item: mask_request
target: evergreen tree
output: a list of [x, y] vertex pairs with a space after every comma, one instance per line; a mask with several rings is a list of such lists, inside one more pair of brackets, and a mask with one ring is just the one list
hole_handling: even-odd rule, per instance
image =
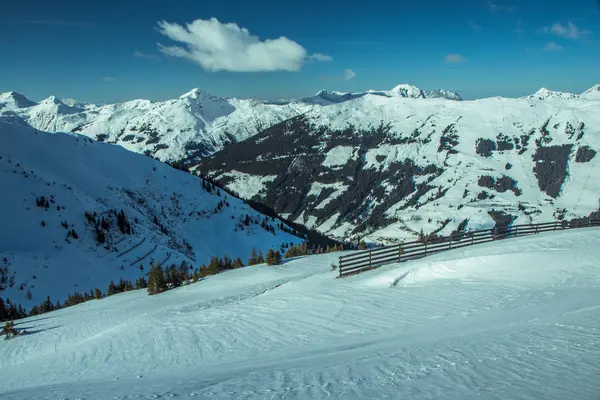
[[213, 256], [210, 261], [208, 267], [207, 265], [206, 271], [207, 275], [214, 275], [220, 272], [221, 268], [221, 264], [219, 259], [218, 258], [218, 257]]
[[266, 264], [269, 265], [280, 265], [282, 260], [281, 259], [281, 254], [278, 250], [269, 249], [269, 250], [266, 257]]
[[251, 252], [250, 258], [248, 260], [248, 265], [250, 266], [255, 265], [259, 262], [257, 262], [258, 258], [256, 248], [253, 248]]
[[107, 293], [108, 296], [114, 295], [114, 294], [118, 293], [116, 285], [114, 283], [112, 279], [111, 281], [108, 288]]
[[1, 296], [0, 299], [0, 322], [2, 322], [8, 320], [8, 311], [5, 306], [5, 304]]
[[367, 248], [366, 242], [363, 240], [361, 240], [359, 244], [359, 249], [362, 250], [366, 250]]
[[241, 259], [241, 258], [238, 257], [233, 263], [233, 268], [240, 268], [244, 267], [244, 265]]
[[263, 255], [262, 250], [260, 250], [257, 258], [257, 264], [261, 264], [265, 263], [265, 259]]
[[94, 292], [94, 298], [97, 299], [102, 299], [104, 297], [100, 289], [96, 288]]
[[143, 289], [148, 287], [147, 281], [146, 281], [144, 277], [141, 277], [137, 279], [135, 285], [135, 289]]
[[151, 263], [151, 270], [148, 276], [148, 291], [149, 295], [153, 295], [158, 294], [164, 292], [167, 288], [164, 273], [161, 265], [157, 264]]

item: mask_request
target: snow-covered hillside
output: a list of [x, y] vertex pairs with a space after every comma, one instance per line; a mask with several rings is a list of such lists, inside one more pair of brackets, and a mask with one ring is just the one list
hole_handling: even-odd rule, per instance
[[[273, 234], [261, 227], [264, 217], [239, 200], [213, 189], [209, 193], [199, 178], [147, 157], [129, 152], [118, 146], [97, 142], [78, 134], [51, 134], [35, 130], [19, 120], [0, 119], [0, 222], [0, 267], [7, 265], [11, 274], [16, 274], [13, 287], [0, 292], [1, 296], [28, 308], [39, 303], [49, 295], [53, 301], [62, 301], [75, 290], [82, 292], [97, 288], [105, 291], [111, 279], [135, 279], [148, 273], [151, 260], [178, 265], [185, 260], [196, 269], [212, 256], [242, 257], [244, 264], [254, 246], [264, 252], [272, 247], [279, 248], [283, 242], [299, 242], [298, 238], [279, 230], [279, 221], [268, 218], [268, 224], [275, 228]], [[122, 209], [131, 229], [120, 229], [118, 214]], [[104, 244], [96, 232], [93, 213], [96, 221], [105, 220], [107, 226], [101, 228]], [[246, 224], [246, 215], [258, 223]], [[25, 296], [29, 290], [33, 296], [30, 300]]]
[[340, 238], [350, 237], [390, 243], [402, 238], [414, 236], [421, 231], [448, 234], [457, 229], [490, 228], [496, 224], [540, 222], [587, 216], [600, 208], [600, 184], [595, 177], [600, 171], [600, 158], [595, 155], [600, 149], [600, 98], [591, 100], [592, 89], [583, 97], [545, 92], [545, 96], [519, 99], [493, 98], [471, 101], [451, 101], [440, 99], [393, 97], [369, 94], [346, 101], [315, 108], [303, 115], [283, 122], [243, 142], [229, 145], [223, 150], [202, 160], [198, 167], [203, 174], [212, 176], [231, 189], [265, 203], [290, 219]]
[[259, 266], [226, 272], [195, 284], [150, 297], [144, 291], [128, 292], [16, 322], [18, 328], [27, 329], [31, 334], [0, 342], [0, 398], [13, 400], [48, 399], [218, 398], [223, 399], [482, 399], [594, 399], [598, 394], [600, 323], [600, 229], [590, 228], [501, 241], [448, 252], [403, 264], [390, 266], [342, 280], [328, 267], [335, 255], [311, 256], [290, 261], [280, 267]]

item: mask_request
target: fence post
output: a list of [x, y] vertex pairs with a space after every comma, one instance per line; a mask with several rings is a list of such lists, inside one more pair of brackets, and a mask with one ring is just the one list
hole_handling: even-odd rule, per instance
[[448, 249], [451, 249], [452, 239], [452, 233], [449, 237], [449, 244]]
[[402, 253], [402, 246], [400, 243], [398, 246], [398, 263], [402, 262], [401, 261]]
[[514, 231], [514, 237], [518, 237], [518, 225], [517, 225], [513, 228], [515, 228]]
[[428, 249], [427, 248], [428, 242], [426, 237], [425, 240], [425, 256], [427, 256]]
[[554, 222], [553, 231], [556, 231], [557, 227], [557, 222], [556, 221]]
[[535, 234], [539, 233], [538, 232], [539, 224], [536, 224], [534, 235]]
[[372, 267], [372, 250], [369, 250], [369, 269], [373, 268]]
[[342, 257], [339, 257], [339, 264], [338, 268], [339, 272], [339, 276], [341, 279], [342, 275]]
[[471, 233], [471, 245], [475, 244], [474, 243], [474, 235], [475, 234]]

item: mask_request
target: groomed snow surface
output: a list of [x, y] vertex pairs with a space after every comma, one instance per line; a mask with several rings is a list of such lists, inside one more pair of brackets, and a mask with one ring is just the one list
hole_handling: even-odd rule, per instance
[[182, 397], [240, 399], [355, 399], [590, 399], [598, 397], [600, 361], [600, 229], [591, 228], [508, 240], [452, 251], [400, 265], [393, 265], [345, 279], [337, 279], [330, 266], [339, 253], [295, 259], [279, 267], [254, 266], [225, 273], [151, 298], [143, 290], [121, 294], [17, 322], [18, 328], [27, 329], [31, 334], [0, 343], [0, 399], [117, 399]]

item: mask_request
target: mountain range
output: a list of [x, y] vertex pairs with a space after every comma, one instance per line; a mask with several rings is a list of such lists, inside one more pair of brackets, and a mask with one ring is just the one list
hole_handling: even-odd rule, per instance
[[582, 218], [599, 209], [599, 188], [592, 176], [598, 171], [600, 84], [581, 94], [573, 94], [542, 89], [532, 95], [519, 98], [493, 98], [465, 101], [456, 93], [443, 90], [425, 91], [410, 85], [399, 85], [392, 89], [347, 93], [322, 90], [313, 96], [298, 100], [275, 102], [217, 97], [196, 88], [176, 99], [160, 102], [138, 100], [108, 105], [80, 104], [74, 101], [64, 102], [52, 97], [36, 103], [15, 92], [0, 94], [0, 115], [41, 130], [74, 132], [162, 160], [186, 164], [194, 172], [210, 178], [244, 198], [265, 204], [285, 217], [338, 238], [390, 243], [422, 233], [449, 233], [457, 229], [479, 228], [515, 222], [522, 223], [564, 218]]

